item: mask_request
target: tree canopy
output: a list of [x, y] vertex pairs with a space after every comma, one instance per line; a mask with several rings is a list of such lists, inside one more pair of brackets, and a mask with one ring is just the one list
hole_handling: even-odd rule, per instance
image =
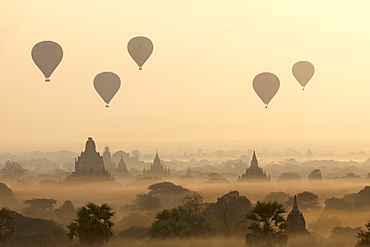
[[276, 191], [278, 192], [272, 192], [267, 195], [262, 201], [266, 202], [271, 201], [276, 201], [280, 203], [286, 203], [284, 202], [288, 201], [291, 196], [287, 193], [280, 191]]
[[282, 233], [287, 229], [287, 224], [283, 215], [287, 212], [283, 204], [281, 204], [275, 201], [263, 202], [257, 201], [256, 205], [252, 209], [246, 216], [246, 219], [253, 221], [248, 228], [251, 232], [246, 235], [247, 241], [247, 245], [255, 246], [259, 246], [263, 247], [272, 246], [283, 244], [287, 242], [287, 236]]
[[204, 208], [203, 197], [199, 194], [195, 192], [191, 193], [193, 194], [185, 195], [185, 196], [182, 200], [182, 206], [183, 206], [190, 209], [196, 214], [198, 214], [202, 212]]
[[361, 230], [358, 232], [356, 236], [357, 240], [355, 247], [369, 247], [370, 245], [370, 219], [365, 226], [366, 228], [366, 230]]
[[[299, 209], [307, 210], [308, 209], [314, 210], [318, 210], [322, 207], [320, 207], [320, 202], [319, 197], [318, 195], [311, 192], [305, 191], [301, 193], [298, 193], [297, 196], [297, 200]], [[292, 197], [290, 197], [288, 201], [285, 204], [290, 207], [291, 206], [293, 205], [294, 198]]]
[[321, 170], [319, 169], [314, 169], [309, 175], [309, 177], [308, 175], [309, 180], [322, 180]]
[[9, 209], [5, 208], [2, 208], [0, 211], [0, 245], [6, 247], [8, 246], [9, 240], [13, 237], [14, 233], [13, 222], [14, 220]]
[[231, 191], [218, 198], [216, 203], [211, 203], [204, 211], [204, 213], [212, 222], [217, 231], [227, 236], [232, 235], [236, 233], [240, 233], [244, 234], [246, 230], [247, 222], [245, 215], [252, 209], [252, 205], [249, 199], [244, 196], [241, 196], [238, 191]]
[[156, 220], [150, 229], [150, 235], [154, 238], [179, 237], [197, 236], [211, 232], [210, 224], [206, 221], [205, 217], [199, 214], [194, 213], [194, 211], [189, 208], [181, 206], [168, 210], [166, 209], [162, 211], [156, 216]]
[[13, 162], [7, 161], [5, 164], [4, 168], [0, 171], [2, 176], [8, 178], [13, 179], [18, 178], [26, 174], [26, 170], [18, 163], [17, 162]]
[[105, 203], [100, 206], [93, 203], [88, 203], [77, 211], [77, 219], [73, 219], [75, 220], [66, 227], [69, 229], [68, 236], [71, 240], [78, 237], [79, 243], [83, 246], [87, 246], [98, 247], [103, 245], [110, 239], [113, 234], [112, 229], [113, 223], [110, 221], [114, 214], [109, 206]]

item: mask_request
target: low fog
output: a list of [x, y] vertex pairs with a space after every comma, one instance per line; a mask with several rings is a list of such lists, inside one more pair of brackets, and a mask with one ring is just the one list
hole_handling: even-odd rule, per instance
[[[215, 149], [211, 146], [196, 149], [191, 147], [187, 150], [182, 147], [172, 147], [173, 152], [158, 150], [159, 163], [170, 172], [165, 176], [144, 175], [143, 170], [148, 171], [155, 161], [156, 151], [152, 151], [148, 148], [125, 151], [121, 149], [114, 150], [107, 146], [99, 151], [110, 178], [108, 182], [97, 179], [84, 180], [78, 177], [73, 178], [75, 172], [75, 163], [82, 153], [66, 150], [50, 152], [35, 151], [24, 153], [4, 153], [0, 155], [1, 182], [0, 205], [18, 213], [20, 217], [50, 220], [56, 224], [43, 230], [35, 228], [34, 232], [25, 232], [16, 228], [12, 246], [36, 246], [40, 244], [53, 243], [49, 246], [69, 246], [77, 241], [71, 242], [64, 235], [68, 229], [66, 225], [76, 218], [76, 210], [90, 202], [97, 204], [107, 203], [113, 210], [114, 235], [107, 246], [146, 246], [202, 246], [205, 242], [209, 246], [244, 246], [248, 223], [226, 234], [222, 227], [214, 225], [212, 233], [204, 236], [162, 240], [150, 237], [149, 231], [159, 212], [182, 205], [184, 197], [195, 192], [202, 197], [204, 209], [217, 202], [223, 196], [236, 190], [242, 198], [246, 197], [252, 205], [260, 201], [278, 201], [286, 207], [285, 218], [292, 209], [293, 195], [297, 195], [299, 208], [305, 219], [307, 229], [314, 238], [319, 246], [331, 246], [344, 241], [340, 236], [348, 235], [344, 246], [352, 246], [356, 241], [355, 235], [365, 224], [369, 218], [369, 201], [370, 161], [370, 154], [361, 150], [342, 153], [317, 149], [297, 149], [290, 147], [280, 151], [265, 148], [259, 150]], [[254, 150], [260, 167], [269, 179], [263, 180], [250, 180], [240, 179], [250, 166]], [[60, 232], [59, 236], [48, 235], [45, 243], [31, 240], [36, 236], [56, 227]], [[121, 156], [127, 168], [126, 174], [119, 170]], [[161, 186], [162, 192], [156, 191], [155, 186]]]

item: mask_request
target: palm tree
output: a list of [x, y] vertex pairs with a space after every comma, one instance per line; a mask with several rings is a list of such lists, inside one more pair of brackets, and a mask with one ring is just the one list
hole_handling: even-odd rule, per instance
[[112, 229], [113, 224], [110, 220], [114, 213], [112, 212], [110, 207], [106, 203], [99, 206], [93, 203], [88, 203], [77, 211], [77, 219], [73, 219], [75, 220], [66, 227], [69, 229], [68, 236], [71, 240], [78, 238], [81, 245], [84, 246], [99, 247], [104, 245], [110, 238], [113, 234]]
[[246, 219], [252, 220], [251, 225], [247, 228], [252, 232], [246, 235], [248, 245], [259, 246], [273, 246], [277, 243], [279, 246], [287, 244], [287, 235], [283, 234], [284, 230], [287, 228], [287, 224], [283, 216], [283, 214], [287, 212], [283, 205], [275, 201], [263, 202], [258, 201], [252, 210], [246, 215]]
[[13, 222], [13, 218], [10, 210], [6, 208], [2, 208], [0, 211], [0, 246], [5, 247], [9, 246], [8, 245], [9, 240], [11, 239], [14, 233]]

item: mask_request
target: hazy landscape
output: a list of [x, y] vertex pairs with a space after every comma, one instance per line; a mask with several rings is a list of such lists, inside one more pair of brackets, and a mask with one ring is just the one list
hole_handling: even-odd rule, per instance
[[369, 59], [370, 2], [366, 0], [310, 0], [220, 1], [124, 0], [36, 1], [1, 1], [0, 30], [0, 209], [0, 247], [149, 246], [345, 247], [370, 247], [370, 115], [368, 111], [370, 86]]
[[[344, 152], [333, 149], [300, 149], [276, 147], [272, 149], [255, 150], [259, 165], [271, 177], [271, 181], [241, 181], [237, 179], [250, 167], [254, 149], [214, 149], [215, 143], [211, 145], [203, 143], [198, 149], [191, 145], [185, 150], [186, 143], [181, 143], [163, 152], [159, 151], [159, 156], [163, 165], [171, 168], [171, 176], [166, 178], [155, 176], [143, 176], [141, 170], [152, 165], [155, 154], [148, 145], [142, 149], [124, 150], [132, 158], [134, 154], [139, 156], [137, 164], [127, 164], [127, 168], [131, 176], [122, 178], [113, 168], [114, 182], [103, 182], [93, 179], [88, 181], [72, 182], [67, 179], [75, 169], [75, 160], [80, 154], [74, 151], [38, 151], [23, 153], [1, 153], [0, 158], [2, 175], [1, 181], [13, 191], [8, 196], [3, 188], [1, 205], [29, 217], [52, 220], [58, 224], [61, 229], [67, 230], [66, 225], [76, 217], [76, 210], [89, 202], [100, 204], [106, 203], [111, 206], [114, 213], [112, 220], [114, 236], [105, 246], [177, 246], [202, 246], [205, 242], [209, 246], [245, 246], [245, 236], [247, 229], [225, 234], [222, 226], [214, 225], [212, 232], [205, 235], [184, 238], [154, 239], [149, 236], [148, 232], [154, 221], [157, 214], [164, 209], [170, 209], [181, 205], [185, 195], [191, 195], [194, 191], [203, 197], [205, 207], [231, 191], [237, 191], [254, 205], [258, 201], [264, 201], [271, 192], [285, 192], [272, 198], [283, 203], [289, 212], [292, 207], [289, 197], [308, 191], [318, 196], [316, 200], [308, 196], [305, 203], [309, 203], [313, 200], [317, 205], [300, 208], [306, 221], [307, 230], [313, 235], [320, 246], [353, 246], [356, 241], [355, 235], [350, 233], [363, 229], [369, 215], [369, 189], [365, 190], [370, 182], [370, 156], [367, 149], [361, 150], [348, 147], [352, 151]], [[69, 246], [66, 236], [45, 235], [48, 229], [44, 233], [35, 231], [27, 234], [29, 238], [38, 234], [46, 239], [39, 244]], [[55, 200], [51, 208], [32, 209], [25, 201], [42, 198]], [[26, 233], [19, 233], [13, 238], [14, 246], [39, 246], [30, 242], [22, 243]], [[173, 184], [164, 189], [165, 193], [155, 194], [149, 186], [168, 182]], [[19, 164], [22, 171], [18, 173], [7, 173], [5, 168], [8, 163]], [[309, 179], [309, 174], [315, 169], [320, 169], [322, 176], [321, 180]], [[118, 162], [116, 156], [122, 153], [122, 149], [116, 150], [109, 149], [113, 162]], [[140, 200], [140, 195], [148, 195], [152, 193], [159, 201]], [[342, 199], [347, 205], [329, 203], [332, 197]], [[67, 200], [74, 204], [72, 209], [62, 209]], [[193, 179], [183, 179], [189, 168]], [[103, 148], [97, 144], [102, 156], [106, 155]], [[176, 186], [182, 186], [185, 191], [176, 191]], [[361, 205], [357, 205], [356, 197], [362, 198]], [[283, 173], [297, 175], [284, 178]], [[343, 227], [335, 232], [334, 227]], [[158, 143], [162, 148], [167, 145]], [[219, 146], [226, 145], [219, 142]]]

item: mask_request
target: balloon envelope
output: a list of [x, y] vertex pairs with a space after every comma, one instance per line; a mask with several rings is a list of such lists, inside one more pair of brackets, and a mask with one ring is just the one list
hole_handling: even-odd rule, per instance
[[147, 60], [149, 58], [153, 51], [153, 44], [150, 39], [147, 38], [142, 36], [138, 36], [140, 37], [135, 37], [130, 40], [127, 47], [130, 55], [133, 59], [138, 65], [140, 70], [143, 65]]
[[264, 72], [257, 75], [253, 80], [253, 87], [255, 91], [257, 94], [266, 105], [268, 104], [277, 92], [280, 86], [280, 82], [277, 76], [274, 74], [268, 72]]
[[303, 87], [305, 87], [311, 78], [313, 77], [314, 73], [315, 70], [313, 65], [309, 62], [305, 61], [301, 61], [294, 64], [292, 70], [293, 74], [296, 79], [300, 84]]
[[48, 79], [59, 64], [61, 62], [63, 55], [63, 51], [61, 46], [55, 42], [51, 41], [44, 41], [37, 43], [33, 48], [31, 54], [33, 60], [37, 66], [41, 71], [44, 75], [47, 80], [45, 81], [48, 81]]
[[120, 87], [121, 83], [120, 78], [115, 74], [111, 72], [102, 72], [95, 76], [94, 81], [93, 80], [94, 87], [97, 92], [106, 103], [109, 104], [111, 100], [118, 91]]

